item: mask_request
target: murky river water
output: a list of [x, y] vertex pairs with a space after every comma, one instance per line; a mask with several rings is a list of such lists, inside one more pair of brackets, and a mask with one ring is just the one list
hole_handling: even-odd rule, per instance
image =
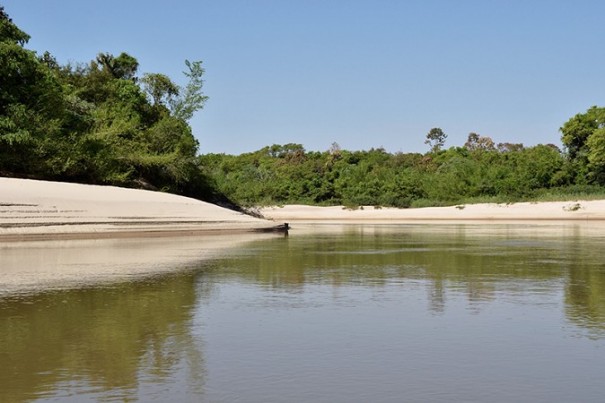
[[[555, 402], [602, 402], [605, 395], [605, 228], [570, 225], [432, 225], [319, 227], [292, 231], [288, 238], [274, 236], [240, 244], [208, 259], [195, 254], [201, 246], [192, 240], [71, 241], [67, 243], [0, 245], [0, 262], [17, 268], [21, 257], [28, 271], [51, 263], [61, 270], [66, 267], [91, 271], [123, 253], [139, 275], [107, 282], [87, 281], [64, 288], [56, 281], [37, 289], [5, 288], [0, 297], [0, 402], [44, 401], [371, 402]], [[172, 270], [140, 270], [150, 256], [174, 256], [162, 262]], [[94, 263], [93, 251], [104, 258]]]

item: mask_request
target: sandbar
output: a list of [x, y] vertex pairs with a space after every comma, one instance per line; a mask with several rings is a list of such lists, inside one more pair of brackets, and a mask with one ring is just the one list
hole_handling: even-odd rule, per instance
[[292, 205], [259, 208], [262, 219], [194, 199], [167, 193], [115, 187], [1, 177], [0, 182], [0, 241], [118, 238], [124, 237], [189, 236], [214, 234], [253, 232], [274, 227], [283, 223], [341, 224], [362, 223], [382, 224], [436, 222], [478, 223], [527, 221], [556, 222], [566, 221], [605, 222], [605, 200], [584, 200], [534, 203], [530, 202], [502, 204], [492, 203], [406, 209], [366, 206], [354, 209], [339, 206], [327, 207]]
[[276, 223], [194, 199], [162, 192], [115, 187], [1, 177], [0, 182], [0, 241], [44, 240], [154, 236], [196, 235], [214, 233], [251, 232], [274, 227]]

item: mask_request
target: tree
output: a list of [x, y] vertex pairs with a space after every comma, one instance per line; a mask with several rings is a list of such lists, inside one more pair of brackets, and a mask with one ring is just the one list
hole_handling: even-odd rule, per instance
[[202, 77], [205, 71], [202, 67], [202, 61], [197, 61], [191, 62], [186, 59], [185, 63], [188, 70], [182, 73], [189, 78], [189, 82], [182, 92], [180, 97], [171, 99], [169, 102], [172, 112], [175, 117], [186, 121], [190, 120], [195, 112], [203, 108], [208, 97], [204, 95], [202, 90], [203, 86], [203, 82]]
[[601, 152], [604, 150], [602, 145], [605, 127], [605, 107], [601, 107], [593, 106], [584, 113], [576, 115], [567, 121], [560, 129], [562, 136], [562, 142], [567, 151], [569, 159], [578, 174], [577, 180], [581, 181], [588, 180], [589, 182], [595, 179], [595, 175], [602, 177], [601, 172], [604, 167]]
[[18, 45], [23, 46], [30, 40], [30, 36], [21, 30], [14, 24], [12, 20], [4, 10], [4, 6], [0, 6], [0, 41], [5, 42], [11, 42]]
[[564, 163], [564, 159], [558, 149], [545, 145], [540, 144], [535, 146], [524, 149], [521, 153], [522, 158], [516, 160], [516, 169], [520, 178], [519, 183], [519, 187], [523, 186], [529, 189], [533, 190], [541, 188], [547, 188], [555, 184], [558, 172], [562, 169]]
[[157, 73], [146, 73], [140, 81], [142, 83], [144, 91], [151, 97], [153, 104], [157, 106], [166, 104], [171, 102], [175, 97], [179, 95], [179, 87], [171, 81], [169, 77], [163, 74]]
[[431, 148], [430, 152], [438, 152], [443, 146], [448, 135], [444, 133], [442, 129], [438, 128], [432, 128], [426, 136], [425, 144], [429, 145]]
[[63, 109], [63, 98], [62, 89], [49, 68], [39, 60], [34, 52], [23, 48], [30, 37], [18, 28], [4, 11], [0, 6], [0, 168], [21, 173], [45, 169], [40, 162], [45, 142], [44, 138], [52, 137], [60, 128]]
[[108, 53], [98, 53], [96, 60], [103, 68], [103, 70], [110, 74], [115, 78], [120, 79], [134, 79], [139, 65], [137, 59], [123, 52], [117, 58]]
[[566, 122], [560, 129], [562, 136], [562, 143], [566, 148], [572, 160], [578, 158], [581, 154], [586, 152], [586, 143], [590, 135], [596, 130], [605, 126], [605, 108], [601, 108], [594, 106], [582, 114], [577, 114]]
[[475, 151], [479, 150], [484, 151], [494, 151], [496, 148], [494, 142], [490, 137], [486, 136], [481, 136], [477, 133], [471, 132], [468, 136], [466, 143], [465, 142], [464, 147], [470, 151]]
[[589, 165], [588, 166], [593, 180], [601, 185], [605, 185], [605, 125], [595, 130], [588, 138], [586, 144], [589, 150], [587, 157]]
[[498, 143], [497, 147], [498, 151], [503, 152], [501, 153], [512, 152], [519, 152], [523, 150], [525, 146], [521, 143], [515, 143], [505, 142], [503, 143]]
[[100, 53], [88, 64], [60, 66], [55, 58], [47, 52], [38, 58], [35, 52], [23, 48], [30, 37], [18, 28], [0, 6], [0, 173], [26, 176], [44, 179], [98, 183], [163, 189], [195, 197], [216, 197], [196, 160], [198, 144], [187, 121], [196, 109], [200, 109], [207, 98], [201, 94], [203, 69], [200, 62], [186, 62], [190, 83], [183, 91], [164, 74], [146, 74], [139, 83], [137, 79], [138, 61], [125, 52], [116, 57], [108, 53]]

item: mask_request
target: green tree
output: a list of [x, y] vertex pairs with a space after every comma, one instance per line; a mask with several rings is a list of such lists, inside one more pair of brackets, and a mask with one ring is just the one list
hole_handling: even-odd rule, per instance
[[171, 99], [169, 103], [171, 107], [172, 112], [175, 117], [186, 121], [190, 120], [195, 112], [203, 108], [208, 97], [203, 94], [203, 82], [202, 77], [205, 71], [202, 67], [202, 61], [195, 61], [191, 62], [186, 59], [185, 63], [188, 70], [182, 73], [190, 80], [184, 89], [180, 91], [181, 95], [182, 96]]
[[595, 182], [601, 185], [605, 185], [605, 126], [603, 125], [598, 128], [588, 137], [586, 144], [589, 150], [587, 155], [588, 167]]
[[442, 129], [438, 128], [432, 128], [426, 136], [425, 144], [429, 145], [432, 149], [430, 151], [434, 153], [439, 151], [444, 146], [446, 138], [447, 138], [447, 134], [444, 133]]
[[134, 79], [139, 65], [137, 59], [126, 53], [121, 53], [117, 58], [108, 53], [99, 53], [96, 59], [98, 63], [102, 66], [103, 70], [110, 74], [115, 78], [120, 79]]
[[145, 73], [141, 80], [140, 80], [143, 86], [144, 91], [150, 96], [155, 106], [164, 106], [172, 101], [175, 97], [179, 95], [179, 87], [175, 84], [172, 81], [168, 76], [158, 73]]
[[44, 167], [40, 160], [45, 138], [55, 136], [60, 129], [63, 110], [63, 96], [61, 87], [49, 68], [39, 60], [34, 52], [23, 48], [30, 37], [17, 27], [0, 6], [0, 169], [23, 173], [44, 171]]
[[562, 136], [562, 141], [567, 151], [570, 161], [578, 174], [576, 178], [576, 182], [593, 181], [603, 183], [602, 172], [604, 167], [602, 161], [602, 153], [603, 131], [605, 128], [605, 107], [601, 107], [593, 106], [584, 113], [576, 115], [567, 121], [560, 129]]
[[190, 83], [183, 91], [164, 74], [146, 74], [139, 83], [137, 76], [138, 62], [131, 54], [123, 53], [116, 57], [108, 53], [100, 53], [89, 64], [60, 66], [48, 51], [38, 58], [34, 52], [23, 48], [30, 37], [18, 28], [0, 6], [0, 172], [46, 179], [156, 188], [198, 197], [215, 196], [196, 159], [198, 145], [186, 120], [201, 107], [206, 99], [201, 93], [202, 62], [188, 63]]
[[477, 133], [471, 132], [468, 136], [464, 147], [470, 151], [493, 151], [496, 149], [494, 141], [490, 137], [486, 136], [481, 136]]
[[4, 10], [4, 6], [0, 6], [0, 40], [3, 42], [12, 42], [21, 46], [25, 45], [29, 40], [30, 36], [21, 30], [14, 24], [12, 20]]

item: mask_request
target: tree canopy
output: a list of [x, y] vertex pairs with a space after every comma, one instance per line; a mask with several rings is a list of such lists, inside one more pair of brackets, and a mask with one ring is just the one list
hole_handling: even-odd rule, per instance
[[440, 150], [444, 145], [447, 138], [447, 134], [445, 134], [441, 128], [432, 128], [426, 136], [425, 144], [429, 145], [431, 148], [431, 152], [436, 152]]
[[99, 53], [95, 59], [86, 64], [60, 66], [48, 52], [38, 58], [36, 53], [25, 48], [29, 36], [18, 28], [0, 7], [0, 172], [4, 174], [68, 181], [147, 187], [206, 197], [211, 191], [197, 164], [198, 144], [187, 122], [197, 110], [202, 108], [207, 98], [202, 91], [203, 84], [201, 62], [185, 62], [189, 84], [182, 90], [166, 76], [158, 73], [148, 73], [138, 76], [139, 63], [135, 57], [126, 53], [115, 56], [109, 53]]
[[581, 181], [585, 181], [605, 185], [605, 107], [601, 107], [593, 106], [584, 113], [580, 113], [569, 119], [560, 129], [562, 136], [562, 143], [566, 147], [569, 158], [573, 165], [576, 173], [576, 180]]

